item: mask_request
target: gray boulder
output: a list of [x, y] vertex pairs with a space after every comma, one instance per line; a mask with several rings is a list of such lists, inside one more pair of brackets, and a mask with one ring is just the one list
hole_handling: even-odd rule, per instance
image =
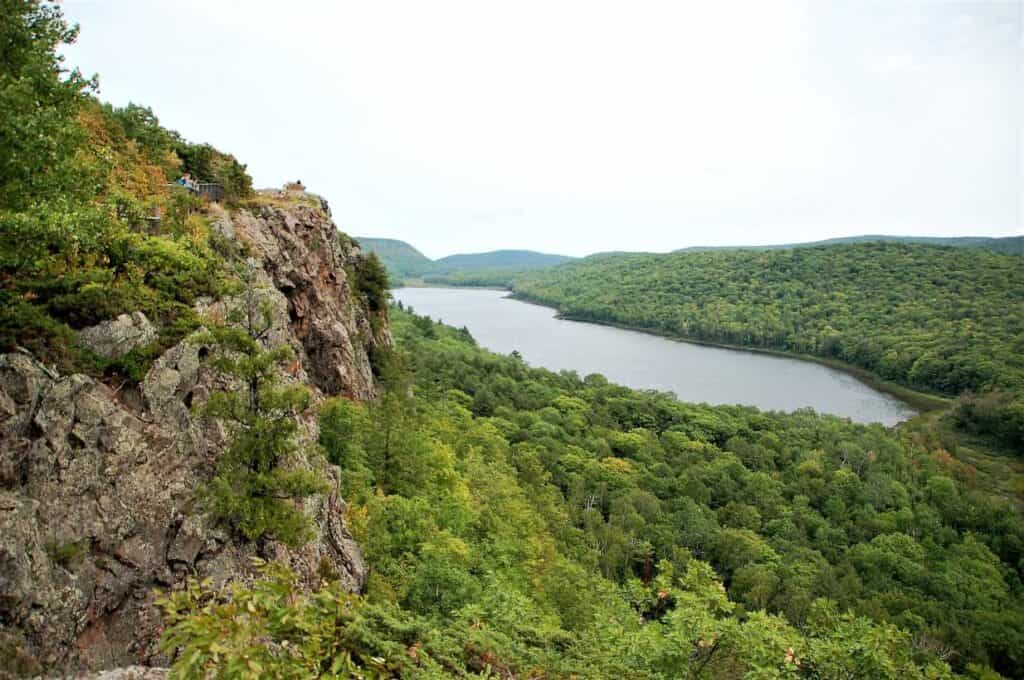
[[84, 329], [79, 332], [79, 337], [82, 344], [100, 355], [110, 359], [117, 359], [134, 349], [150, 343], [157, 338], [158, 332], [143, 312], [123, 314], [114, 319]]

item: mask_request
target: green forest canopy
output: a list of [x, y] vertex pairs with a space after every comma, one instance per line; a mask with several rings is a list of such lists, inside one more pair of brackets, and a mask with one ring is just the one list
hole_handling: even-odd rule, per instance
[[1024, 257], [982, 250], [914, 244], [874, 242], [761, 252], [740, 250], [643, 255], [594, 256], [572, 264], [518, 278], [514, 285], [515, 295], [556, 307], [569, 318], [616, 323], [690, 339], [788, 351], [841, 360], [910, 387], [955, 396], [968, 392], [989, 394], [966, 404], [973, 423], [992, 431], [1014, 447], [1024, 445]]
[[[399, 285], [408, 280], [417, 280], [438, 285], [511, 287], [516, 279], [528, 272], [574, 261], [578, 258], [559, 255], [552, 255], [523, 250], [506, 250], [487, 253], [451, 255], [434, 261], [428, 258], [413, 246], [401, 240], [369, 237], [356, 237], [365, 249], [376, 253], [385, 264], [392, 280]], [[674, 252], [697, 252], [729, 250], [766, 251], [857, 243], [880, 242], [915, 243], [967, 248], [980, 248], [1003, 253], [1024, 254], [1024, 237], [923, 237], [876, 235], [837, 238], [814, 242], [758, 246], [730, 246], [726, 247], [698, 246], [684, 248]], [[638, 255], [642, 253], [618, 252], [599, 255]]]
[[[649, 677], [653, 678], [826, 677], [904, 678], [945, 676], [944, 663], [973, 677], [989, 677], [986, 665], [1014, 678], [1024, 673], [1024, 526], [1016, 509], [976, 485], [971, 468], [959, 462], [927, 430], [892, 430], [802, 411], [789, 415], [682, 403], [667, 394], [634, 391], [608, 383], [604, 378], [532, 369], [517, 358], [477, 349], [468, 334], [401, 311], [391, 317], [399, 350], [380, 366], [388, 390], [366, 406], [339, 399], [323, 407], [320, 439], [329, 460], [339, 466], [349, 525], [372, 566], [365, 596], [352, 597], [330, 587], [311, 595], [297, 592], [287, 572], [271, 570], [266, 581], [232, 593], [221, 608], [200, 608], [202, 592], [175, 596], [169, 605], [168, 644], [184, 648], [179, 667], [198, 677], [213, 664], [252, 658], [266, 671], [285, 662], [271, 650], [293, 638], [289, 665], [421, 677], [464, 676], [484, 670], [516, 677]], [[241, 619], [230, 613], [251, 605], [253, 614]]]
[[[5, 1], [0, 18], [0, 100], [4, 105], [0, 123], [0, 246], [0, 351], [22, 346], [64, 370], [119, 371], [137, 379], [147, 360], [194, 328], [198, 321], [190, 305], [198, 296], [221, 293], [232, 276], [225, 268], [201, 200], [173, 182], [185, 171], [199, 180], [222, 184], [225, 204], [234, 205], [251, 197], [251, 179], [235, 158], [206, 144], [194, 144], [162, 126], [151, 110], [133, 103], [121, 108], [99, 103], [92, 95], [97, 82], [67, 68], [57, 53], [60, 45], [74, 40], [78, 29], [68, 27], [56, 5], [25, 0]], [[161, 338], [149, 347], [111, 364], [81, 348], [72, 330], [140, 309], [161, 326]]]
[[[184, 675], [312, 677], [353, 672], [432, 677], [484, 674], [607, 677], [945, 677], [951, 668], [974, 677], [1024, 676], [1024, 529], [1016, 509], [976, 485], [972, 469], [952, 456], [954, 445], [925, 430], [863, 426], [804, 411], [788, 415], [680, 403], [667, 395], [627, 390], [598, 377], [550, 373], [476, 348], [469, 335], [402, 312], [394, 316], [398, 352], [374, 360], [386, 391], [368, 405], [339, 400], [326, 403], [320, 416], [322, 451], [340, 470], [348, 524], [365, 550], [372, 572], [365, 595], [345, 595], [325, 563], [322, 588], [302, 592], [281, 565], [267, 565], [265, 580], [215, 591], [196, 583], [165, 601], [166, 649]], [[239, 285], [231, 270], [242, 254], [212, 235], [202, 204], [166, 184], [186, 167], [229, 188], [229, 204], [249, 199], [245, 168], [229, 155], [183, 141], [143, 107], [112, 108], [92, 99], [90, 81], [63, 70], [56, 48], [74, 37], [53, 5], [14, 0], [0, 16], [6, 48], [0, 56], [0, 142], [7, 153], [0, 155], [0, 344], [25, 347], [65, 370], [116, 370], [137, 378], [151, 357], [195, 328], [194, 299]], [[140, 308], [162, 329], [155, 346], [105, 369], [79, 347], [73, 329]], [[377, 265], [357, 277], [373, 305], [383, 303], [385, 274]], [[984, 280], [994, 291], [1015, 281], [1008, 273], [1003, 282]], [[145, 219], [158, 209], [163, 217], [157, 230]], [[984, 331], [1002, 340], [1007, 322]]]
[[942, 246], [970, 248], [981, 248], [1003, 253], [1024, 254], [1024, 236], [1006, 237], [934, 237], [879, 235], [846, 236], [804, 243], [752, 246], [722, 246], [718, 247], [698, 246], [683, 248], [673, 252], [693, 252], [713, 250], [770, 250], [800, 248], [845, 244], [876, 242], [914, 243]]
[[433, 261], [411, 245], [403, 241], [395, 239], [364, 237], [355, 237], [364, 250], [375, 253], [384, 264], [392, 281], [398, 282], [412, 278], [418, 278], [431, 270], [434, 265]]

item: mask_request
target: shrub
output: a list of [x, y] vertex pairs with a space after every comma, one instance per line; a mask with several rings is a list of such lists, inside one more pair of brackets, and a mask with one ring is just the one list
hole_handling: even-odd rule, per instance
[[364, 297], [370, 312], [381, 312], [387, 308], [389, 283], [386, 270], [377, 255], [371, 252], [359, 260], [355, 273], [356, 277], [356, 288]]
[[280, 365], [293, 356], [288, 346], [266, 349], [262, 342], [272, 324], [272, 310], [266, 305], [258, 305], [255, 291], [250, 287], [242, 307], [233, 310], [228, 320], [235, 325], [214, 325], [210, 331], [196, 338], [196, 342], [213, 345], [215, 354], [211, 365], [240, 385], [239, 389], [212, 394], [204, 410], [206, 415], [220, 419], [233, 431], [233, 439], [218, 461], [216, 474], [203, 493], [206, 507], [250, 540], [273, 539], [295, 546], [305, 543], [313, 537], [312, 521], [295, 502], [327, 490], [326, 480], [316, 471], [284, 465], [290, 456], [297, 465], [306, 461], [296, 445], [297, 424], [295, 415], [308, 409], [311, 395], [304, 386], [279, 386], [277, 376]]

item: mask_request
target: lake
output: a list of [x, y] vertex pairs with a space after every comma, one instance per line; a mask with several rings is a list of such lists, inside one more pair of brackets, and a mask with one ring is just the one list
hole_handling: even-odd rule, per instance
[[574, 370], [581, 376], [598, 372], [614, 382], [638, 389], [653, 389], [675, 393], [681, 400], [714, 404], [746, 404], [765, 410], [790, 411], [811, 406], [815, 411], [847, 417], [858, 422], [877, 422], [891, 426], [916, 414], [910, 406], [891, 396], [874, 389], [851, 375], [817, 363], [764, 354], [692, 344], [635, 331], [556, 318], [554, 309], [510, 299], [506, 291], [462, 288], [401, 288], [391, 291], [395, 299], [418, 312], [456, 327], [466, 326], [481, 347], [504, 354], [517, 350], [528, 364], [553, 370]]

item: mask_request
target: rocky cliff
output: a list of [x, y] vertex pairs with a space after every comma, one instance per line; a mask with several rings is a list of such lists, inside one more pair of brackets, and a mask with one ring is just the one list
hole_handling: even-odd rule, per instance
[[[60, 375], [25, 352], [0, 355], [0, 657], [19, 667], [70, 670], [159, 663], [160, 618], [154, 604], [156, 590], [179, 587], [189, 574], [221, 581], [250, 575], [253, 556], [286, 560], [310, 584], [327, 572], [342, 578], [353, 592], [362, 588], [367, 568], [343, 521], [344, 501], [334, 493], [312, 498], [306, 508], [318, 526], [318, 538], [300, 550], [272, 543], [259, 546], [238, 539], [201, 512], [196, 491], [210, 477], [226, 439], [220, 426], [196, 414], [209, 392], [227, 387], [205, 362], [209, 350], [187, 339], [161, 354], [138, 386], [110, 385], [82, 374]], [[274, 322], [267, 344], [289, 343], [296, 355], [287, 379], [307, 383], [318, 401], [335, 394], [366, 400], [375, 390], [370, 358], [375, 349], [390, 345], [386, 314], [369, 310], [355, 282], [363, 258], [356, 244], [338, 233], [325, 204], [308, 195], [299, 200], [265, 200], [258, 208], [213, 214], [212, 228], [249, 255], [258, 294], [274, 308]], [[82, 332], [82, 343], [113, 355], [154, 337], [154, 330], [144, 315], [132, 313]], [[204, 300], [197, 311], [223, 319], [234, 300]], [[315, 418], [311, 412], [303, 417], [302, 438], [310, 445], [317, 436]], [[333, 472], [323, 459], [313, 455], [302, 463]]]

